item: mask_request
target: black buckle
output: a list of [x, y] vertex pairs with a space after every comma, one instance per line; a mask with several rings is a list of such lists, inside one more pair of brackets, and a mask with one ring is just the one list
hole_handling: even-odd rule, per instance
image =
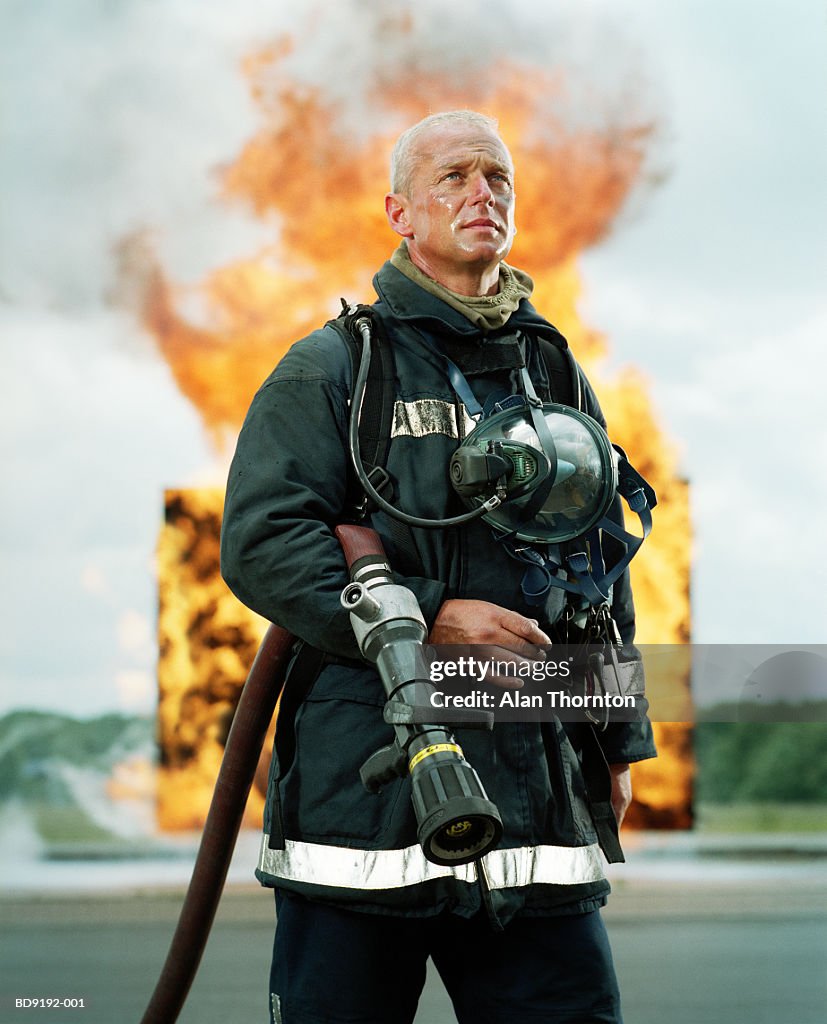
[[[375, 465], [367, 474], [368, 479], [378, 494], [387, 501], [392, 500], [394, 492], [393, 480], [383, 467]], [[370, 499], [368, 495], [360, 489], [359, 499], [352, 498], [349, 507], [349, 515], [357, 522], [363, 521], [368, 514], [378, 510], [376, 503]]]
[[367, 473], [367, 477], [373, 487], [380, 496], [386, 500], [390, 500], [393, 495], [393, 482], [390, 476], [382, 466], [375, 466]]

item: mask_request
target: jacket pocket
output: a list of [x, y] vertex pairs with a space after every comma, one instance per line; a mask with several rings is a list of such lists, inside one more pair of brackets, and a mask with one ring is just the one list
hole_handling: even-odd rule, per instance
[[369, 793], [362, 784], [358, 770], [372, 753], [393, 741], [394, 731], [381, 719], [385, 699], [374, 671], [329, 664], [295, 713], [293, 724], [294, 741], [291, 762], [279, 773], [275, 791], [286, 838], [369, 849], [396, 848], [416, 842], [416, 831], [411, 819], [409, 780], [395, 779], [378, 794]]
[[277, 704], [275, 737], [268, 778], [268, 785], [264, 813], [264, 830], [269, 836], [268, 846], [272, 849], [284, 849], [284, 832], [279, 783], [281, 778], [288, 772], [295, 754], [295, 718], [297, 710], [314, 685], [324, 664], [325, 656], [321, 651], [297, 640], [292, 659], [287, 669], [285, 681]]
[[573, 837], [579, 845], [588, 845], [595, 842], [597, 838], [589, 808], [589, 800], [579, 757], [573, 746], [563, 725], [556, 721], [542, 723], [546, 754], [549, 765], [549, 778], [552, 791], [553, 815], [548, 824], [557, 837]]

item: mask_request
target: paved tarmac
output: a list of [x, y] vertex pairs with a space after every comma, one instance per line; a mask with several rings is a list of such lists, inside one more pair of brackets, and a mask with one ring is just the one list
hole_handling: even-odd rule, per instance
[[[626, 1024], [824, 1024], [827, 1012], [827, 862], [822, 856], [768, 857], [765, 850], [759, 858], [712, 858], [700, 861], [642, 857], [612, 871], [615, 892], [605, 913], [623, 991]], [[178, 885], [169, 888], [77, 894], [17, 892], [0, 899], [0, 1024], [137, 1024], [163, 961], [184, 892]], [[266, 1024], [266, 987], [273, 922], [271, 895], [248, 885], [231, 884], [225, 893], [199, 974], [180, 1019], [181, 1024]], [[415, 1024], [452, 1024], [455, 1018], [437, 977], [430, 973]], [[16, 998], [83, 998], [84, 1009], [16, 1009]]]

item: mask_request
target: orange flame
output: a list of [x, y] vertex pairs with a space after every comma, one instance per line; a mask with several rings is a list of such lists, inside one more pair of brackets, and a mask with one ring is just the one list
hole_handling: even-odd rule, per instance
[[[371, 273], [388, 258], [398, 240], [387, 226], [381, 199], [387, 188], [386, 165], [397, 132], [433, 107], [444, 109], [470, 105], [500, 114], [501, 129], [517, 165], [518, 233], [512, 260], [535, 277], [540, 308], [569, 290], [574, 279], [567, 261], [605, 235], [631, 188], [638, 182], [654, 124], [644, 119], [614, 124], [604, 131], [567, 129], [552, 111], [562, 85], [553, 74], [503, 61], [489, 71], [487, 88], [474, 80], [451, 85], [423, 75], [377, 83], [386, 113], [376, 120], [389, 128], [361, 139], [348, 128], [339, 102], [326, 97], [320, 88], [296, 86], [281, 67], [291, 48], [284, 42], [256, 54], [246, 62], [253, 96], [264, 111], [265, 125], [222, 176], [225, 195], [248, 204], [258, 216], [272, 218], [279, 237], [270, 250], [253, 259], [219, 269], [194, 290], [208, 310], [207, 325], [196, 325], [178, 312], [186, 290], [172, 287], [157, 267], [148, 282], [143, 315], [185, 395], [196, 405], [215, 438], [238, 429], [252, 394], [290, 343], [308, 333], [337, 310], [339, 294], [368, 298]], [[580, 329], [579, 355], [588, 355], [595, 336]], [[559, 301], [550, 303], [558, 317]]]

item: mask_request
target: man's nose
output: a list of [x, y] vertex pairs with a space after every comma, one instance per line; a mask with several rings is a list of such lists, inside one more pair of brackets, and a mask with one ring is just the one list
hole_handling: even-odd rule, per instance
[[487, 178], [484, 174], [478, 173], [472, 176], [471, 183], [471, 202], [475, 204], [480, 203], [484, 203], [493, 205], [494, 200], [494, 196]]

